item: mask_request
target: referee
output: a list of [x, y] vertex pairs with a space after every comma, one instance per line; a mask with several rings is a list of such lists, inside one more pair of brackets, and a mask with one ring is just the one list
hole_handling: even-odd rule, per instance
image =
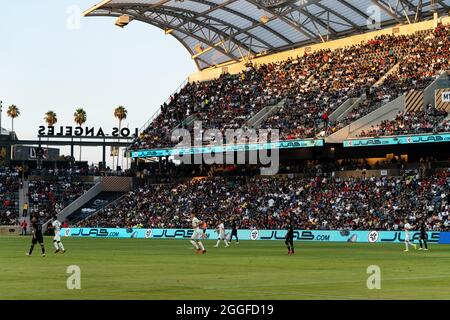
[[[423, 250], [427, 251], [428, 250], [427, 241], [428, 237], [426, 229], [426, 225], [424, 221], [422, 221], [420, 225], [420, 234], [419, 239], [420, 249], [418, 250]], [[423, 247], [422, 241], [424, 243], [425, 249]]]
[[289, 255], [294, 254], [294, 242], [293, 244], [294, 237], [294, 233], [293, 226], [290, 220], [291, 219], [287, 219], [287, 232], [285, 238], [285, 244], [288, 250], [288, 253]]
[[233, 238], [234, 235], [236, 239], [236, 244], [240, 244], [239, 243], [237, 232], [237, 225], [236, 220], [233, 220], [232, 225], [232, 230], [230, 238], [230, 244]]
[[42, 256], [45, 257], [45, 250], [43, 237], [42, 232], [42, 224], [37, 217], [33, 217], [31, 221], [32, 231], [32, 243], [29, 252], [25, 255], [30, 256], [31, 256], [35, 245], [38, 243], [40, 244], [42, 253]]

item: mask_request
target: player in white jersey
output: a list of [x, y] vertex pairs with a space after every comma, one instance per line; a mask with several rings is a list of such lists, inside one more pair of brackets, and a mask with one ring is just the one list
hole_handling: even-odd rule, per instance
[[201, 223], [201, 221], [200, 220], [196, 218], [194, 213], [192, 213], [191, 216], [191, 220], [193, 231], [193, 233], [190, 241], [196, 250], [196, 253], [204, 254], [206, 251], [201, 240], [202, 238], [202, 231], [200, 227]]
[[417, 245], [412, 243], [410, 240], [411, 236], [410, 231], [412, 228], [412, 226], [407, 222], [409, 221], [405, 220], [404, 228], [405, 232], [405, 244], [406, 248], [404, 251], [404, 252], [408, 252], [409, 250], [409, 245], [413, 246], [415, 250], [416, 248], [417, 250]]
[[219, 225], [217, 227], [218, 238], [217, 243], [214, 247], [218, 247], [220, 243], [221, 240], [223, 240], [225, 244], [225, 247], [228, 247], [229, 245], [225, 235], [225, 228], [223, 222], [219, 221]]
[[54, 229], [54, 237], [53, 242], [55, 249], [55, 253], [61, 252], [64, 253], [66, 252], [64, 247], [61, 241], [61, 234], [60, 236], [61, 228], [61, 224], [56, 218], [52, 221], [52, 225]]

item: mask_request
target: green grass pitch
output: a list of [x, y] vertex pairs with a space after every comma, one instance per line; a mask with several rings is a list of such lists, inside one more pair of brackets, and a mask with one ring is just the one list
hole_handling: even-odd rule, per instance
[[[243, 241], [238, 245], [233, 244], [228, 248], [214, 248], [215, 241], [210, 240], [205, 242], [208, 251], [206, 255], [194, 255], [188, 240], [108, 239], [84, 238], [63, 238], [67, 254], [54, 254], [50, 238], [45, 239], [47, 255], [44, 259], [40, 254], [40, 247], [36, 246], [32, 257], [25, 256], [30, 244], [30, 237], [2, 237], [0, 241], [0, 299], [223, 299], [450, 299], [450, 245], [430, 245], [431, 250], [427, 252], [417, 251], [403, 252], [404, 244], [309, 243], [296, 243], [296, 254], [288, 257], [283, 241]], [[369, 290], [366, 285], [368, 265], [378, 265], [381, 269], [381, 290]], [[66, 283], [68, 277], [67, 268], [70, 264], [81, 267], [81, 290], [67, 290]]]

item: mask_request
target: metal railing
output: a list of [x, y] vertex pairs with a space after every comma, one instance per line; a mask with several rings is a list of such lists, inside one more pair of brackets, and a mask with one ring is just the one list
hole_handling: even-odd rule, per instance
[[[143, 132], [146, 128], [148, 128], [153, 121], [158, 117], [161, 112], [161, 107], [159, 107], [151, 117], [139, 130], [139, 134]], [[166, 101], [161, 104], [167, 103], [166, 104], [170, 103], [170, 101], [171, 97], [180, 92], [183, 87], [188, 83], [189, 79], [190, 78], [186, 78], [177, 88], [169, 97]]]
[[[161, 112], [161, 107], [159, 107], [155, 112], [150, 118], [150, 119], [146, 121], [144, 125], [140, 128], [138, 132], [138, 136], [133, 140], [133, 144], [136, 141], [142, 132], [148, 128], [154, 120], [158, 117]], [[186, 78], [177, 88], [169, 97], [164, 103], [169, 104], [170, 102], [171, 97], [180, 92], [183, 87], [189, 82], [189, 78]], [[131, 144], [125, 148], [125, 152], [129, 154], [131, 151]], [[179, 126], [182, 122], [178, 125]]]
[[[101, 181], [98, 182], [72, 202], [65, 207], [57, 214], [57, 218], [59, 221], [63, 221], [69, 216], [88, 202], [102, 192], [103, 187]], [[51, 222], [50, 218], [45, 224], [44, 222], [42, 229], [44, 234], [46, 232], [48, 225]]]

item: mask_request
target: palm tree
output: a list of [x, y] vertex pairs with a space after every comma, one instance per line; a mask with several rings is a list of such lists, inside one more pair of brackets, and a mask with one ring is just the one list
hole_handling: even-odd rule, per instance
[[[14, 119], [18, 117], [20, 115], [20, 111], [18, 107], [15, 105], [11, 105], [10, 107], [9, 105], [7, 112], [7, 116], [11, 117], [12, 121], [11, 133], [12, 132], [14, 132]], [[15, 158], [14, 157], [14, 145], [11, 145], [11, 159]]]
[[47, 124], [47, 125], [51, 127], [55, 125], [57, 122], [58, 121], [56, 113], [53, 111], [48, 111], [45, 115], [44, 121], [45, 120]]
[[15, 105], [11, 105], [10, 107], [9, 105], [7, 112], [7, 116], [11, 117], [12, 121], [12, 128], [11, 130], [13, 133], [14, 129], [14, 119], [18, 117], [20, 115], [20, 111], [18, 107]]
[[[86, 111], [82, 108], [77, 108], [74, 114], [74, 121], [78, 126], [82, 126], [87, 120], [87, 116]], [[80, 148], [79, 160], [81, 163], [81, 153], [82, 147], [80, 143]], [[82, 138], [80, 136], [80, 141], [81, 143]]]
[[[120, 136], [121, 126], [121, 122], [128, 117], [127, 116], [128, 111], [122, 106], [118, 106], [114, 111], [114, 115], [119, 121], [119, 134]], [[120, 157], [120, 151], [117, 157], [117, 165], [118, 165]], [[115, 156], [113, 154], [113, 171], [114, 169], [114, 160]]]
[[[49, 111], [47, 112], [46, 113], [44, 119], [49, 127], [53, 127], [57, 122], [58, 121], [56, 113], [53, 111]], [[48, 151], [49, 145], [47, 145], [47, 158], [48, 156]], [[47, 139], [49, 142], [49, 137]]]

